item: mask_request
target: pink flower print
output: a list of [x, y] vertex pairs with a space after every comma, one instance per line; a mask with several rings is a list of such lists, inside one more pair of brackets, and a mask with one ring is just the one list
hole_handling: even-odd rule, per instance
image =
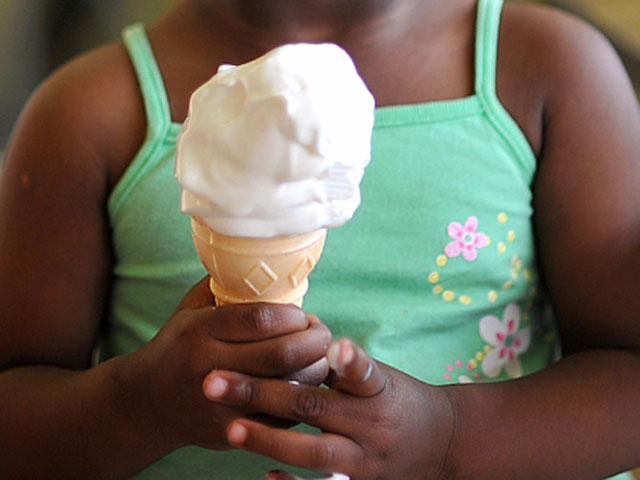
[[488, 237], [483, 233], [477, 232], [478, 226], [478, 219], [474, 216], [467, 218], [464, 226], [458, 222], [453, 222], [448, 225], [448, 234], [454, 239], [445, 247], [445, 254], [451, 258], [458, 257], [461, 253], [464, 259], [470, 262], [475, 261], [478, 255], [477, 249], [487, 246], [488, 242]]
[[472, 383], [476, 380], [480, 380], [481, 376], [478, 372], [473, 373], [473, 378], [470, 376], [472, 371], [476, 368], [476, 365], [470, 361], [466, 364], [459, 360], [454, 363], [449, 364], [447, 367], [447, 371], [444, 375], [445, 380], [450, 381], [458, 374], [465, 370], [470, 374], [468, 375], [458, 375], [458, 383]]
[[521, 315], [520, 309], [516, 303], [512, 302], [505, 309], [502, 320], [494, 316], [486, 316], [481, 319], [479, 328], [481, 337], [494, 348], [487, 353], [482, 363], [482, 371], [488, 378], [496, 378], [504, 368], [509, 377], [514, 378], [522, 376], [522, 366], [518, 356], [526, 352], [529, 347], [531, 339], [530, 327], [519, 330]]

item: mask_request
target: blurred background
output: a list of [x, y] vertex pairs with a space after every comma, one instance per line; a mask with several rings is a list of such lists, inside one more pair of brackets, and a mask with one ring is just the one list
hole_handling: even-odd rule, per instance
[[[180, 0], [0, 0], [0, 97], [0, 160], [11, 130], [21, 109], [31, 93], [42, 79], [63, 62], [76, 55], [100, 44], [118, 39], [123, 27], [135, 21], [151, 22]], [[545, 3], [564, 9], [583, 17], [605, 33], [617, 49], [639, 91], [640, 87], [640, 0], [510, 0]]]
[[[4, 149], [11, 130], [21, 109], [31, 93], [44, 76], [63, 62], [77, 54], [102, 43], [118, 39], [121, 29], [128, 24], [137, 20], [151, 22], [179, 0], [0, 0], [0, 95], [0, 152]], [[640, 86], [640, 0], [511, 0], [516, 1], [537, 1], [561, 7], [582, 16], [602, 30], [614, 43], [635, 83]]]
[[117, 40], [123, 27], [135, 21], [151, 22], [179, 1], [177, 0], [0, 0], [0, 152], [5, 148], [8, 137], [18, 115], [28, 98], [40, 81], [59, 65], [77, 54], [109, 41]]

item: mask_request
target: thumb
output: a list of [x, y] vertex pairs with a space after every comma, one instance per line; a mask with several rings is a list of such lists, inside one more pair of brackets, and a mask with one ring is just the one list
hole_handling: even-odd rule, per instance
[[193, 309], [197, 309], [209, 306], [215, 306], [215, 300], [209, 286], [210, 277], [207, 275], [191, 288], [181, 301], [176, 310]]
[[367, 353], [348, 339], [340, 339], [332, 344], [327, 353], [327, 357], [330, 367], [333, 371], [333, 377], [330, 383], [331, 388], [362, 397], [368, 397], [375, 396], [385, 388], [385, 378], [377, 364]]

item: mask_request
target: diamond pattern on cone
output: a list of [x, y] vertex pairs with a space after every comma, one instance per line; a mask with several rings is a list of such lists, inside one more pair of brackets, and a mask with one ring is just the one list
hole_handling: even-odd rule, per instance
[[256, 296], [259, 296], [265, 293], [278, 279], [277, 274], [263, 261], [259, 261], [250, 271], [247, 276], [243, 278], [244, 283], [249, 287]]
[[309, 255], [306, 255], [297, 265], [293, 271], [289, 276], [289, 280], [292, 287], [296, 287], [306, 278], [316, 265], [316, 261]]
[[192, 217], [191, 221], [194, 243], [199, 256], [211, 277], [210, 288], [216, 299], [216, 305], [262, 301], [278, 303], [294, 303], [300, 307], [308, 287], [307, 277], [318, 262], [325, 241], [326, 233], [325, 229], [298, 235], [263, 238], [241, 237], [231, 237], [213, 231], [201, 218]]

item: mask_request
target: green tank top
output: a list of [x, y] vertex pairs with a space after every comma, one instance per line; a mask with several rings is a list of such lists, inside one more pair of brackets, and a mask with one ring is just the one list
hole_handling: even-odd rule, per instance
[[[329, 232], [323, 257], [310, 278], [310, 289], [305, 299], [305, 310], [316, 313], [332, 330], [335, 337], [350, 336], [376, 358], [429, 383], [478, 382], [514, 378], [546, 367], [558, 356], [558, 343], [549, 310], [540, 288], [534, 247], [531, 186], [537, 161], [523, 133], [498, 100], [496, 92], [497, 47], [502, 0], [478, 0], [474, 94], [466, 98], [418, 104], [377, 108], [371, 161], [362, 182], [362, 203], [351, 222]], [[173, 175], [176, 140], [182, 125], [172, 122], [163, 81], [143, 27], [137, 24], [124, 30], [123, 37], [139, 79], [148, 119], [147, 139], [109, 199], [108, 209], [111, 221], [116, 260], [110, 318], [102, 355], [106, 358], [140, 349], [161, 327], [189, 288], [206, 274], [193, 248], [188, 217], [180, 213], [180, 188]], [[267, 459], [238, 451], [219, 453], [191, 447], [171, 453], [136, 478], [183, 478], [258, 479], [277, 465]]]

